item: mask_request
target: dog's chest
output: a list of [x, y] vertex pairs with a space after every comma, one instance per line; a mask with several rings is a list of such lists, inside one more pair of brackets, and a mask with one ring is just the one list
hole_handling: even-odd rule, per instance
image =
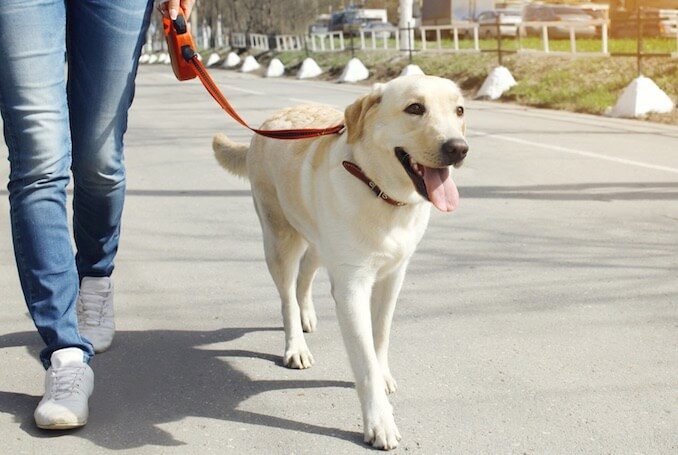
[[427, 225], [428, 217], [424, 217], [413, 222], [403, 223], [395, 223], [390, 226], [375, 230], [373, 233], [372, 239], [375, 243], [374, 247], [375, 259], [380, 262], [379, 266], [397, 265], [407, 261], [415, 251], [418, 244], [423, 236]]

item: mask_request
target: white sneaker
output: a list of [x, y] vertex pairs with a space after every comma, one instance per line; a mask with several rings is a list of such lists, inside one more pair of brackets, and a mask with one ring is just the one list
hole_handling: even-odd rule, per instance
[[92, 369], [84, 361], [84, 352], [78, 348], [65, 348], [54, 352], [51, 357], [51, 367], [47, 370], [45, 380], [45, 393], [34, 413], [35, 422], [38, 427], [44, 429], [68, 429], [80, 427], [87, 423], [88, 415], [88, 398], [93, 393], [94, 377]]
[[83, 277], [77, 304], [78, 329], [81, 335], [92, 343], [95, 352], [99, 353], [108, 349], [112, 342], [115, 331], [113, 300], [113, 284], [111, 279], [107, 277]]

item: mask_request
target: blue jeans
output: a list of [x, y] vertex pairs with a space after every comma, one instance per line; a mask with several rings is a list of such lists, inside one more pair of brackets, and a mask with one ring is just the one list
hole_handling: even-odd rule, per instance
[[[118, 246], [125, 187], [125, 174], [123, 158], [123, 136], [127, 127], [127, 113], [133, 98], [138, 59], [152, 12], [152, 0], [2, 0], [0, 8], [0, 110], [4, 124], [4, 136], [9, 151], [10, 173], [8, 184], [13, 241], [20, 281], [31, 316], [47, 347], [41, 353], [42, 364], [48, 368], [52, 352], [69, 346], [83, 349], [87, 361], [94, 354], [91, 344], [80, 336], [77, 326], [76, 303], [81, 277], [110, 277]], [[66, 195], [70, 169], [74, 178], [73, 209], [74, 240], [77, 252], [74, 256], [67, 220]], [[68, 67], [67, 81], [65, 75], [65, 53]]]

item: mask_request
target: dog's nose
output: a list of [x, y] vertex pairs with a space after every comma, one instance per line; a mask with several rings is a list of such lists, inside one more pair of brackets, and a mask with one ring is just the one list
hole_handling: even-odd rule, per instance
[[445, 141], [441, 146], [441, 153], [444, 160], [446, 164], [455, 164], [463, 160], [466, 156], [469, 148], [467, 142], [463, 139], [459, 138], [456, 138]]

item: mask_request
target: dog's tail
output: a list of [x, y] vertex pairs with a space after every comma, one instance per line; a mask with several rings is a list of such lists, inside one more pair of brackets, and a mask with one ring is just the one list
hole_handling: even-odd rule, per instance
[[213, 139], [213, 148], [215, 157], [221, 166], [233, 174], [242, 177], [247, 177], [246, 156], [249, 149], [249, 145], [234, 142], [224, 134], [216, 134]]

